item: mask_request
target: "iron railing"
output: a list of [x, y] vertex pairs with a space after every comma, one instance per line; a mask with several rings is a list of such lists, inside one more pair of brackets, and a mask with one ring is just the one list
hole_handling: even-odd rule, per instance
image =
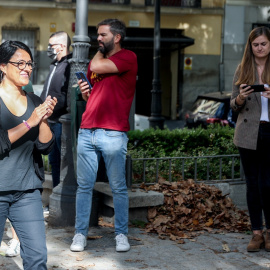
[[[160, 170], [161, 170], [160, 166], [161, 162], [165, 162], [169, 164], [166, 167], [167, 172], [164, 172], [164, 165], [162, 170], [162, 174], [167, 176], [166, 179], [171, 182], [173, 177], [173, 162], [180, 160], [181, 166], [182, 167], [177, 170], [182, 172], [179, 177], [184, 180], [186, 177], [185, 167], [188, 161], [190, 167], [192, 161], [193, 166], [194, 170], [192, 179], [196, 182], [203, 181], [235, 181], [244, 180], [244, 174], [239, 154], [234, 154], [230, 155], [223, 155], [205, 156], [183, 157], [171, 157], [149, 158], [133, 158], [129, 155], [127, 155], [126, 160], [126, 179], [128, 188], [131, 188], [134, 183], [134, 162], [141, 162], [142, 164], [140, 167], [143, 169], [138, 173], [141, 175], [141, 179], [136, 178], [136, 183], [145, 183], [147, 179], [147, 184], [153, 184], [157, 183], [161, 174]], [[218, 164], [219, 178], [213, 179], [209, 176], [212, 168], [213, 160], [218, 160], [219, 166]], [[226, 167], [230, 166], [230, 177], [224, 178], [223, 168], [224, 160], [228, 161], [227, 162]], [[151, 161], [152, 172], [153, 171], [155, 175], [150, 178], [155, 180], [153, 181], [148, 181], [150, 180], [146, 178], [148, 166]], [[48, 159], [43, 156], [43, 160], [45, 169], [45, 173], [50, 174], [51, 171]], [[200, 165], [198, 170], [198, 162], [202, 160], [206, 160], [206, 165]], [[206, 176], [202, 179], [197, 177], [199, 171]], [[235, 169], [237, 159], [239, 165], [237, 171], [237, 178]], [[153, 163], [155, 164], [155, 168], [153, 169]], [[228, 162], [229, 159], [232, 162]]]
[[[213, 181], [222, 180], [231, 181], [244, 180], [244, 175], [243, 170], [239, 154], [235, 154], [231, 155], [225, 155], [205, 156], [183, 157], [172, 157], [150, 158], [133, 158], [128, 155], [126, 162], [126, 172], [127, 186], [131, 187], [134, 182], [133, 175], [133, 166], [134, 162], [142, 162], [142, 171], [139, 173], [141, 176], [140, 182], [146, 182], [146, 176], [147, 162], [152, 161], [151, 165], [153, 168], [153, 163], [155, 163], [155, 176], [151, 179], [155, 178], [155, 182], [150, 182], [148, 178], [147, 184], [153, 184], [157, 183], [160, 175], [160, 162], [164, 161], [168, 162], [167, 168], [168, 166], [167, 172], [162, 171], [163, 175], [167, 175], [167, 180], [171, 182], [173, 173], [172, 170], [172, 165], [173, 161], [180, 160], [181, 168], [177, 169], [181, 171], [181, 179], [185, 179], [185, 165], [188, 160], [193, 160], [194, 173], [193, 176], [194, 181], [197, 182], [202, 180], [207, 181]], [[214, 159], [219, 159], [219, 177], [215, 179], [211, 179], [210, 176], [211, 167], [210, 160], [212, 163]], [[225, 159], [227, 160], [231, 160], [230, 164], [231, 172], [230, 177], [224, 178], [223, 170], [223, 164]], [[203, 159], [206, 160], [206, 166], [200, 165], [200, 171], [205, 170], [205, 179], [198, 179], [198, 161]], [[236, 177], [235, 172], [235, 167], [236, 161], [237, 159], [240, 166], [240, 173], [238, 170], [238, 177]], [[227, 168], [229, 163], [228, 161], [226, 166]]]

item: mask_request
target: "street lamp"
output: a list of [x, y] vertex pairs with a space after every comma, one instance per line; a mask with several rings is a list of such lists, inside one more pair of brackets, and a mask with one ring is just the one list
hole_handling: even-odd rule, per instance
[[76, 14], [75, 35], [73, 38], [74, 43], [72, 44], [73, 50], [72, 58], [69, 60], [70, 64], [70, 76], [67, 100], [68, 105], [67, 109], [68, 113], [64, 115], [59, 119], [62, 124], [61, 151], [61, 161], [60, 184], [54, 188], [50, 199], [49, 224], [55, 226], [73, 226], [75, 223], [75, 206], [77, 185], [76, 180], [76, 176], [74, 167], [73, 152], [77, 148], [72, 146], [72, 140], [74, 140], [71, 134], [75, 132], [71, 127], [71, 106], [76, 106], [76, 100], [70, 96], [76, 89], [77, 79], [75, 75], [75, 71], [86, 71], [89, 61], [88, 57], [90, 45], [90, 39], [88, 36], [88, 0], [77, 0], [76, 7]]
[[160, 73], [160, 0], [155, 0], [155, 18], [154, 39], [153, 66], [154, 70], [153, 77], [154, 77], [152, 83], [153, 89], [151, 90], [152, 96], [151, 111], [151, 115], [149, 118], [149, 123], [150, 127], [155, 128], [163, 129], [164, 127], [164, 119], [161, 115], [162, 109], [161, 97], [162, 91], [161, 92]]

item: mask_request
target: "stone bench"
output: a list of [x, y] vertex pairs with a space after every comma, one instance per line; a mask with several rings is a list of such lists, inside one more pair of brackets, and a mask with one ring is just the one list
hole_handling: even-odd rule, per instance
[[[164, 201], [164, 195], [161, 193], [153, 191], [149, 191], [147, 192], [137, 188], [136, 189], [128, 190], [129, 200], [129, 220], [132, 221], [136, 220], [141, 221], [147, 222], [148, 207], [153, 206], [162, 205]], [[91, 216], [90, 225], [97, 225], [98, 221], [98, 217], [101, 216], [108, 220], [108, 221], [113, 222], [114, 213], [114, 209], [112, 193], [108, 182], [96, 182], [94, 189], [93, 196], [92, 211]], [[42, 202], [44, 207], [49, 205], [50, 196], [52, 193], [53, 186], [52, 181], [52, 176], [49, 174], [45, 174], [45, 180], [43, 184]]]
[[[153, 191], [149, 191], [147, 192], [137, 188], [128, 190], [129, 202], [129, 221], [135, 221], [135, 220], [147, 222], [148, 207], [162, 205], [164, 201], [164, 195], [161, 193]], [[102, 205], [101, 209], [101, 215], [110, 219], [111, 217], [113, 220], [114, 212], [114, 208], [112, 192], [108, 182], [96, 182], [94, 190], [99, 193], [101, 200]], [[93, 204], [94, 206], [94, 201]]]

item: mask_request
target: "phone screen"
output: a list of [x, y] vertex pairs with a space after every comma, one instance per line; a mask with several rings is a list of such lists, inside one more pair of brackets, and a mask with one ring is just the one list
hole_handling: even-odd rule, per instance
[[80, 71], [75, 73], [79, 81], [81, 78], [82, 81], [86, 81], [88, 84], [90, 88], [91, 89], [92, 89], [92, 85], [91, 84], [88, 80], [84, 72]]
[[254, 90], [254, 92], [262, 92], [266, 90], [264, 87], [264, 86], [269, 87], [267, 84], [261, 84], [257, 85], [246, 85], [251, 87], [249, 88]]

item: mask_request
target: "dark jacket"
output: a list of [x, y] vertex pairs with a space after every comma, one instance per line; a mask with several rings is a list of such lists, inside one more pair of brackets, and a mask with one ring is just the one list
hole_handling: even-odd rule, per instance
[[[48, 120], [55, 122], [58, 122], [60, 117], [64, 114], [68, 113], [67, 112], [66, 107], [67, 109], [67, 96], [70, 74], [70, 65], [68, 61], [72, 56], [72, 54], [70, 54], [64, 57], [59, 61], [56, 60], [51, 63], [50, 67], [50, 71], [44, 85], [44, 87], [40, 97], [41, 97], [42, 101], [45, 101], [46, 97], [50, 95], [57, 98], [57, 103], [54, 109], [54, 111], [52, 115]], [[46, 94], [48, 84], [51, 73], [52, 73], [55, 66], [56, 66], [56, 68], [50, 83], [49, 89], [47, 95]]]

